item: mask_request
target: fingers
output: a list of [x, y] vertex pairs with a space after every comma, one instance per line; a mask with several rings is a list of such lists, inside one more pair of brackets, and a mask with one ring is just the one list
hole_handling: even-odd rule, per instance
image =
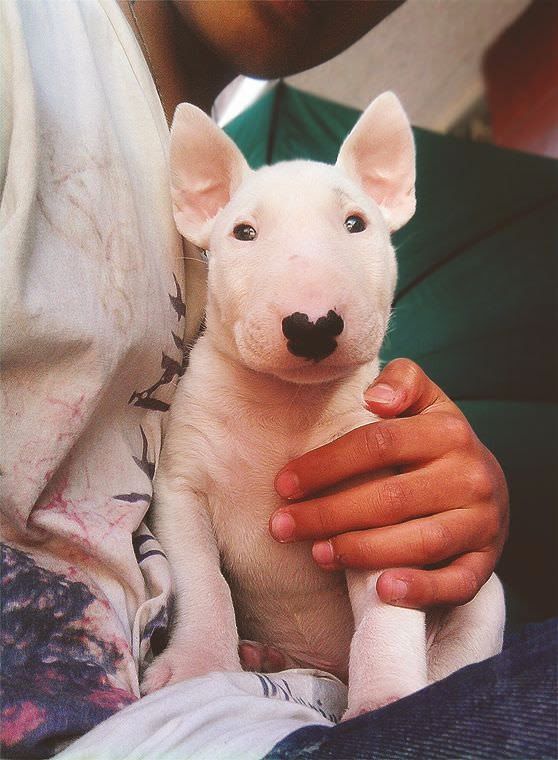
[[442, 412], [410, 418], [393, 420], [383, 420], [362, 426], [319, 448], [311, 451], [292, 461], [279, 472], [275, 481], [275, 488], [278, 494], [284, 498], [298, 499], [355, 476], [394, 467], [398, 468], [440, 458], [449, 450], [468, 446], [475, 435], [465, 419], [460, 414]]
[[381, 600], [387, 603], [408, 608], [423, 609], [436, 606], [461, 605], [471, 601], [491, 575], [497, 558], [495, 551], [481, 551], [463, 555], [445, 567], [434, 570], [426, 570], [407, 568], [391, 569], [381, 574], [377, 582], [376, 589]]
[[386, 365], [373, 384], [364, 394], [369, 409], [380, 416], [385, 417], [391, 417], [403, 414], [409, 415], [418, 414], [437, 404], [449, 402], [448, 398], [440, 388], [422, 371], [418, 365], [408, 359], [396, 359]]
[[458, 508], [475, 501], [481, 501], [492, 487], [491, 481], [475, 477], [469, 480], [467, 489], [463, 488], [463, 480], [467, 478], [466, 472], [459, 478], [454, 477], [452, 462], [442, 459], [419, 469], [380, 478], [357, 485], [329, 495], [291, 504], [276, 511], [270, 519], [270, 532], [275, 539], [283, 542], [299, 540], [325, 538], [348, 531], [358, 531], [401, 523], [408, 520]]
[[[378, 593], [384, 602], [421, 609], [444, 604], [463, 604], [470, 600], [492, 573], [505, 541], [509, 516], [507, 489], [503, 472], [492, 454], [483, 446], [459, 409], [412, 361], [399, 359], [387, 365], [365, 396], [368, 408], [383, 419], [355, 430], [287, 464], [276, 477], [276, 490], [283, 498], [292, 500], [272, 515], [270, 531], [280, 542], [321, 538], [312, 547], [313, 558], [325, 571], [349, 568], [384, 571], [378, 580]], [[427, 570], [419, 568], [442, 563], [446, 566]]]
[[333, 536], [329, 540], [316, 542], [312, 548], [313, 559], [326, 569], [338, 569], [350, 567], [357, 569], [381, 570], [387, 567], [412, 566], [419, 567], [446, 561], [465, 553], [492, 547], [500, 528], [498, 519], [492, 512], [488, 512], [482, 504], [463, 510], [457, 509], [430, 517], [413, 520], [400, 524]]

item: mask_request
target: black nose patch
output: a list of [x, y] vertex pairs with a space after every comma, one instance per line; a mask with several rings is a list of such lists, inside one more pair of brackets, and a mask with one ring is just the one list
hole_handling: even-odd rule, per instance
[[343, 331], [344, 325], [343, 319], [335, 311], [331, 310], [326, 315], [319, 318], [314, 322], [310, 321], [307, 314], [296, 312], [282, 319], [282, 330], [287, 340], [287, 348], [293, 355], [306, 358], [317, 362], [329, 356], [337, 347], [336, 337]]

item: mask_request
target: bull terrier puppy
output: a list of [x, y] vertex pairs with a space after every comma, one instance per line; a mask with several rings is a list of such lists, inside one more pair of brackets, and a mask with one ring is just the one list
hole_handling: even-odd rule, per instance
[[364, 407], [363, 392], [379, 373], [378, 354], [387, 328], [396, 280], [396, 260], [389, 234], [406, 223], [415, 211], [415, 154], [410, 124], [396, 96], [388, 91], [372, 102], [342, 145], [335, 166], [299, 160], [252, 171], [233, 142], [202, 112], [188, 103], [178, 106], [171, 130], [171, 181], [175, 221], [183, 237], [209, 252], [206, 329], [193, 348], [187, 373], [177, 388], [155, 481], [155, 529], [170, 561], [176, 584], [176, 619], [169, 646], [146, 671], [143, 692], [214, 671], [239, 671], [238, 637], [273, 644], [284, 653], [290, 666], [324, 669], [348, 683], [348, 718], [410, 694], [464, 666], [498, 653], [502, 644], [504, 609], [501, 585], [493, 575], [470, 604], [430, 615], [381, 603], [376, 592], [377, 571], [323, 572], [312, 559], [310, 542], [279, 544], [269, 536], [269, 517], [283, 503], [274, 490], [274, 476], [289, 460], [376, 419]]

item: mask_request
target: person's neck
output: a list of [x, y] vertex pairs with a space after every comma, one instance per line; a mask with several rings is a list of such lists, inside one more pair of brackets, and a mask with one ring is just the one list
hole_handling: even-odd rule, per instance
[[167, 0], [117, 0], [136, 36], [145, 56], [155, 82], [167, 120], [170, 125], [175, 108], [179, 103], [187, 101], [209, 112], [217, 95], [235, 76], [222, 61], [193, 34], [172, 3]]

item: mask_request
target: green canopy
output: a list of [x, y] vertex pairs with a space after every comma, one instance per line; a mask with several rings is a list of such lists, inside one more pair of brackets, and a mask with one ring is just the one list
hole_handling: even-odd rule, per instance
[[[400, 268], [392, 327], [383, 351], [383, 360], [405, 355], [415, 360], [461, 406], [479, 436], [501, 461], [510, 487], [512, 518], [510, 539], [498, 570], [509, 590], [508, 604], [514, 621], [539, 619], [556, 613], [556, 513], [558, 505], [558, 403], [557, 340], [558, 162], [474, 143], [415, 129], [417, 152], [417, 213], [411, 222], [394, 236]], [[334, 164], [340, 144], [359, 116], [357, 111], [296, 90], [281, 83], [225, 128], [254, 166], [302, 157]]]

